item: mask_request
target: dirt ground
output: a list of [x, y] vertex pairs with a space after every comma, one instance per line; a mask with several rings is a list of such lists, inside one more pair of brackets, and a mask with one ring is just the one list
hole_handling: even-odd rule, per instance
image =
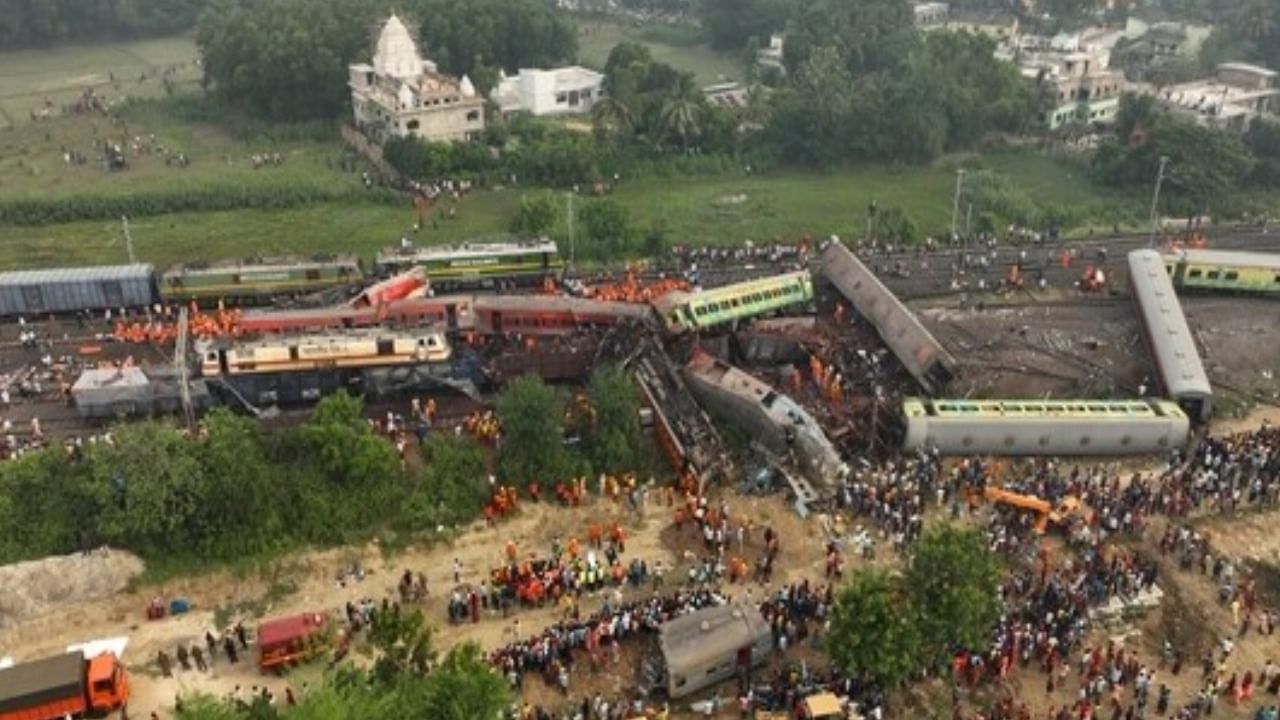
[[[377, 547], [307, 553], [282, 562], [276, 577], [238, 577], [228, 573], [185, 579], [138, 591], [125, 591], [95, 602], [50, 604], [42, 616], [31, 618], [16, 627], [0, 629], [0, 648], [21, 661], [59, 652], [67, 643], [125, 634], [131, 638], [125, 659], [134, 679], [129, 715], [145, 717], [154, 709], [164, 717], [178, 695], [199, 692], [223, 695], [264, 685], [282, 694], [285, 680], [261, 676], [253, 665], [252, 651], [233, 667], [220, 655], [209, 673], [177, 672], [172, 679], [161, 678], [154, 658], [162, 648], [172, 656], [179, 643], [195, 643], [213, 626], [216, 609], [263, 602], [272, 582], [296, 582], [297, 590], [267, 606], [263, 615], [270, 617], [312, 610], [339, 610], [347, 600], [393, 596], [400, 573], [405, 569], [426, 573], [431, 594], [423, 607], [429, 619], [438, 624], [437, 643], [442, 649], [462, 640], [473, 640], [490, 650], [511, 641], [512, 622], [487, 613], [478, 624], [450, 625], [446, 619], [446, 599], [453, 586], [452, 563], [455, 557], [463, 564], [462, 583], [478, 582], [502, 560], [503, 544], [510, 537], [522, 552], [548, 553], [553, 537], [583, 537], [589, 522], [617, 518], [630, 533], [623, 559], [640, 558], [670, 567], [665, 592], [688, 570], [682, 554], [700, 542], [687, 530], [676, 534], [670, 522], [672, 510], [661, 503], [660, 493], [651, 493], [644, 513], [637, 514], [605, 500], [578, 509], [526, 504], [519, 513], [491, 529], [475, 524], [450, 545], [411, 549], [385, 558]], [[731, 514], [753, 518], [758, 527], [771, 526], [783, 537], [782, 556], [771, 587], [752, 589], [753, 597], [802, 576], [821, 579], [824, 542], [816, 520], [802, 521], [780, 496], [753, 498], [729, 497]], [[144, 620], [144, 609], [152, 597], [189, 599], [193, 609], [187, 614], [156, 621]], [[574, 688], [623, 693], [635, 677], [624, 672], [574, 680]], [[558, 611], [551, 607], [513, 612], [512, 620], [519, 618], [522, 635], [532, 633], [556, 620]], [[365, 568], [365, 579], [342, 585], [335, 578], [357, 561]], [[539, 689], [540, 680], [529, 678], [530, 698], [540, 702], [555, 701], [554, 694]], [[586, 597], [580, 606], [584, 614], [597, 610], [604, 597]], [[294, 679], [295, 684], [317, 677], [319, 671], [313, 668]], [[753, 560], [761, 539], [746, 547], [746, 557]], [[625, 589], [622, 595], [650, 591]], [[251, 628], [257, 618], [244, 617]]]
[[[1133, 306], [1129, 298], [1066, 299], [1051, 295], [1035, 297], [1024, 294], [1008, 298], [1009, 305], [963, 306], [954, 298], [916, 303], [923, 321], [961, 362], [960, 378], [948, 389], [952, 394], [997, 397], [1073, 396], [1096, 397], [1133, 395], [1141, 384], [1155, 392], [1155, 371], [1139, 329]], [[1201, 351], [1205, 369], [1219, 396], [1216, 402], [1231, 415], [1241, 411], [1244, 396], [1275, 404], [1280, 397], [1280, 362], [1273, 350], [1280, 345], [1280, 308], [1273, 299], [1192, 295], [1179, 298]]]

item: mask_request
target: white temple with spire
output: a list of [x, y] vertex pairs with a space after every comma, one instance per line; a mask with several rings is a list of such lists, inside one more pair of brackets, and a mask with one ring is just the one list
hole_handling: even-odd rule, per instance
[[393, 13], [382, 27], [371, 64], [354, 64], [349, 67], [349, 81], [356, 126], [372, 139], [380, 143], [392, 137], [412, 136], [435, 142], [466, 141], [484, 130], [484, 102], [467, 76], [458, 79], [439, 73], [435, 64], [420, 55], [417, 44], [401, 19]]

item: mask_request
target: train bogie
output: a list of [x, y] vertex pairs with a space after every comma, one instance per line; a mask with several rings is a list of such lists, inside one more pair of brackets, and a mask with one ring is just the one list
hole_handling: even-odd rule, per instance
[[1027, 400], [944, 400], [908, 399], [903, 403], [903, 418], [905, 425], [904, 450], [935, 451], [942, 455], [1063, 456], [1102, 456], [1161, 453], [1184, 444], [1190, 432], [1190, 420], [1175, 403], [1164, 401], [1135, 400], [1121, 401], [1081, 400], [1049, 401]]

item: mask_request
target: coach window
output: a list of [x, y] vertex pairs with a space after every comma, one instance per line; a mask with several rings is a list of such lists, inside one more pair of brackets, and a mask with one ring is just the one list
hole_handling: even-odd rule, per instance
[[1218, 270], [1214, 270], [1208, 272], [1206, 276], [1208, 280], [1217, 280], [1220, 274]]
[[1123, 436], [1121, 439], [1121, 445], [1126, 447], [1132, 444], [1132, 438], [1129, 436]]
[[1050, 442], [1050, 437], [1046, 435], [1047, 436], [1041, 436], [1038, 440], [1038, 444], [1042, 447], [1047, 447]]
[[1237, 271], [1228, 271], [1225, 275], [1225, 279], [1229, 281], [1237, 280], [1239, 276]]
[[1198, 269], [1193, 269], [1189, 271], [1188, 276], [1191, 278], [1198, 278], [1202, 276], [1202, 270]]
[[320, 271], [317, 269], [310, 269], [306, 271], [306, 281], [318, 281], [320, 278]]

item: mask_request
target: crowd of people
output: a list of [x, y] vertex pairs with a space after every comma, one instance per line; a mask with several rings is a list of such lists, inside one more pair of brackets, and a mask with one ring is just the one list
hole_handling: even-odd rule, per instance
[[[1069, 517], [1071, 557], [1056, 563], [1051, 560], [1029, 514], [1013, 508], [997, 508], [987, 529], [992, 548], [1014, 560], [1015, 569], [1001, 588], [1005, 611], [990, 646], [957, 651], [952, 669], [957, 688], [1002, 681], [1020, 666], [1035, 666], [1044, 674], [1046, 692], [1051, 696], [1076, 677], [1079, 687], [1074, 701], [1054, 707], [1044, 716], [1052, 720], [1105, 717], [1128, 720], [1171, 712], [1180, 719], [1206, 717], [1220, 699], [1233, 704], [1249, 704], [1258, 688], [1280, 694], [1280, 677], [1273, 666], [1228, 670], [1233, 643], [1250, 632], [1273, 633], [1277, 612], [1261, 606], [1255, 580], [1234, 560], [1214, 553], [1208, 539], [1183, 522], [1192, 515], [1274, 507], [1280, 495], [1280, 429], [1266, 424], [1257, 431], [1204, 439], [1188, 451], [1173, 451], [1157, 472], [1124, 472], [1118, 464], [1068, 465], [1044, 458], [1014, 468], [971, 458], [946, 467], [930, 454], [855, 471], [838, 492], [839, 504], [855, 518], [870, 522], [899, 549], [912, 539], [929, 504], [957, 515], [976, 503], [986, 483], [998, 483], [1006, 489], [1047, 500], [1055, 508], [1073, 500], [1089, 510]], [[1170, 686], [1157, 680], [1158, 673], [1180, 674], [1184, 660], [1182, 650], [1170, 642], [1157, 668], [1140, 661], [1134, 651], [1114, 643], [1089, 643], [1097, 609], [1118, 599], [1124, 604], [1152, 593], [1160, 574], [1158, 558], [1144, 556], [1113, 541], [1143, 531], [1156, 515], [1169, 521], [1158, 548], [1184, 570], [1210, 576], [1221, 602], [1231, 610], [1233, 622], [1216, 651], [1205, 657], [1201, 689], [1177, 706]], [[1012, 720], [1032, 717], [1025, 703], [1009, 701], [998, 704], [987, 717]], [[1276, 708], [1274, 699], [1257, 709], [1257, 717], [1268, 717]]]

